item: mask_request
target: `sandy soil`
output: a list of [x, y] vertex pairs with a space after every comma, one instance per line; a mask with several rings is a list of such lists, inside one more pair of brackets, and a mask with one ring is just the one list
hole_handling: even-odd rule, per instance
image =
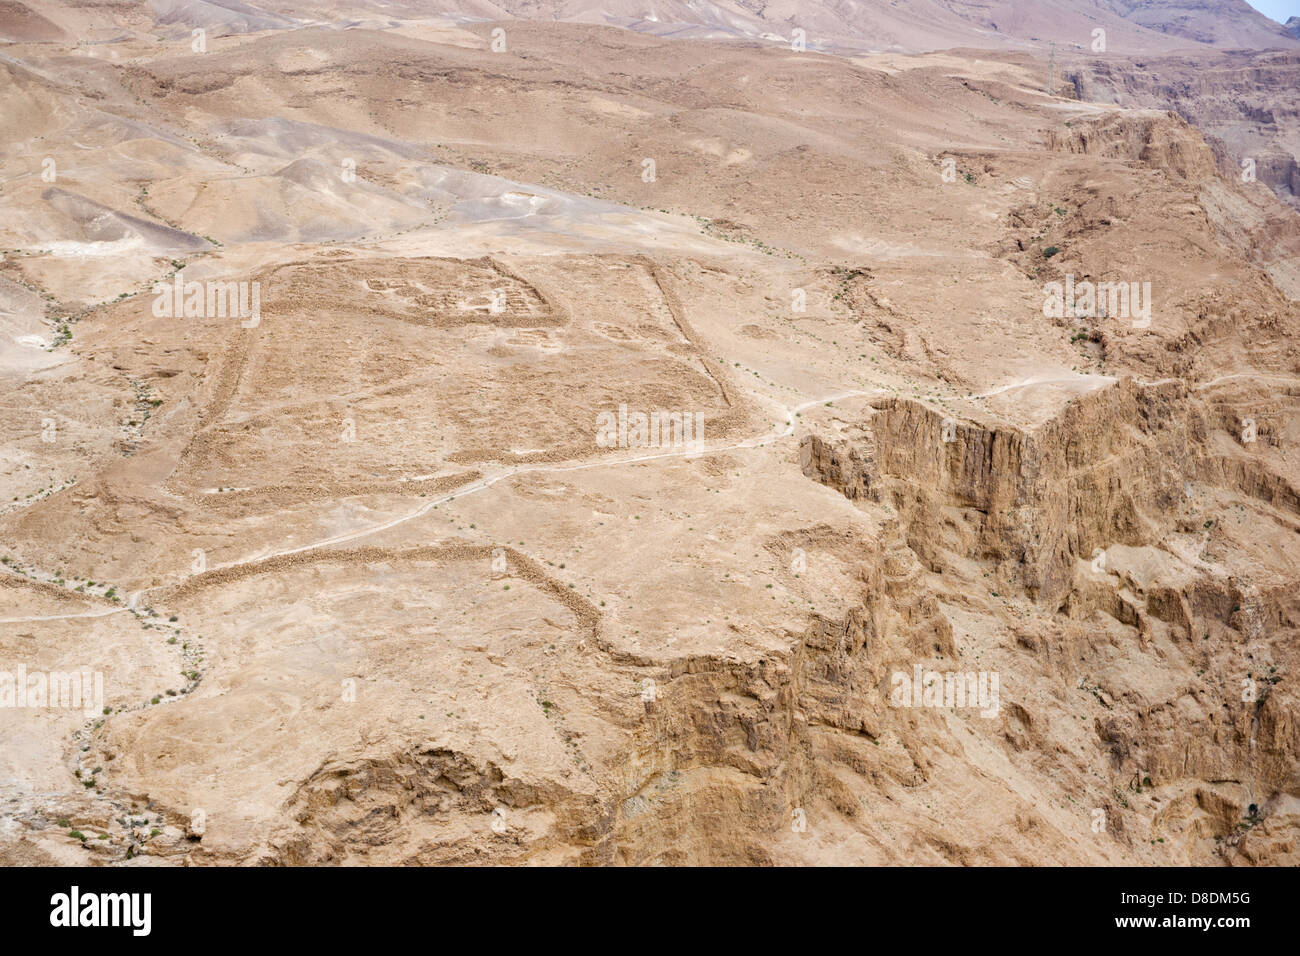
[[[1175, 113], [1046, 93], [1034, 19], [997, 31], [918, 3], [896, 10], [898, 54], [865, 43], [862, 21], [820, 53], [753, 39], [772, 26], [739, 7], [716, 24], [595, 23], [595, 5], [565, 4], [563, 22], [509, 22], [506, 51], [489, 47], [500, 8], [484, 3], [479, 20], [305, 2], [222, 14], [201, 54], [189, 47], [196, 6], [171, 2], [154, 17], [59, 2], [40, 16], [1, 5], [0, 102], [19, 121], [0, 142], [0, 671], [101, 673], [103, 708], [0, 707], [0, 859], [8, 864], [487, 863], [1294, 864], [1300, 814], [1295, 690], [1300, 441], [1300, 220], [1270, 184], [1225, 174], [1222, 151]], [[916, 669], [997, 675], [996, 707], [898, 706], [895, 679]], [[1065, 283], [1150, 283], [1150, 314], [1052, 314], [1045, 289]], [[259, 311], [184, 314], [185, 283], [257, 283]], [[619, 412], [695, 422], [690, 440], [642, 442]], [[1258, 39], [1261, 23], [1232, 10], [1207, 27], [1219, 45]], [[925, 16], [939, 18], [945, 45], [1000, 49], [922, 53]], [[1181, 38], [1116, 23], [1166, 52]]]

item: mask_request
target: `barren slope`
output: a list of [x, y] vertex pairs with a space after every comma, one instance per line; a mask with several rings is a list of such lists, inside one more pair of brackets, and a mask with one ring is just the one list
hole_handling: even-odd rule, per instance
[[[1176, 114], [1046, 95], [1042, 62], [1023, 55], [832, 56], [559, 22], [510, 23], [507, 51], [490, 51], [492, 23], [301, 25], [321, 11], [287, 5], [192, 52], [187, 31], [160, 42], [135, 35], [78, 52], [53, 41], [6, 47], [4, 104], [23, 120], [0, 144], [0, 388], [1, 671], [98, 670], [105, 678], [103, 710], [0, 708], [0, 737], [20, 742], [0, 765], [0, 859], [7, 863], [727, 863], [1295, 863], [1300, 787], [1295, 684], [1300, 553], [1300, 255], [1295, 214], [1264, 185], [1226, 175], [1212, 146]], [[978, 706], [901, 706], [896, 674], [996, 674], [998, 699]], [[161, 309], [152, 283], [257, 282], [259, 314]], [[1046, 308], [1049, 283], [1150, 283], [1149, 309]], [[703, 422], [691, 442], [604, 441], [600, 421], [621, 411]]]

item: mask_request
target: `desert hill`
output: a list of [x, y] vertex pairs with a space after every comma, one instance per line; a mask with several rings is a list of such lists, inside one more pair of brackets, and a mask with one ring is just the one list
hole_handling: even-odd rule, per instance
[[[40, 8], [51, 27], [0, 52], [0, 319], [0, 671], [102, 674], [94, 707], [0, 707], [0, 860], [8, 864], [978, 864], [1295, 865], [1300, 810], [1295, 675], [1300, 624], [1300, 220], [1288, 200], [1288, 53], [1216, 49], [1274, 36], [1240, 4], [958, 4], [868, 5], [849, 25], [836, 6], [810, 7], [809, 52], [792, 50], [781, 5], [473, 6], [453, 18], [426, 4], [56, 3]], [[935, 679], [970, 673], [981, 700], [934, 699]], [[1092, 22], [1142, 52], [1086, 53]], [[1154, 63], [1202, 75], [1199, 89], [1171, 89]], [[1258, 154], [1258, 177], [1242, 178], [1238, 143]], [[7, 6], [5, 30], [36, 21]]]

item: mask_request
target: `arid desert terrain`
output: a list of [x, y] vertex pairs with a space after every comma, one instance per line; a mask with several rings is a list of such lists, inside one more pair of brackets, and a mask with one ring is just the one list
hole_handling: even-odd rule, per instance
[[0, 864], [1179, 865], [1300, 865], [1300, 35], [1235, 0], [861, 0], [427, 0], [0, 0]]

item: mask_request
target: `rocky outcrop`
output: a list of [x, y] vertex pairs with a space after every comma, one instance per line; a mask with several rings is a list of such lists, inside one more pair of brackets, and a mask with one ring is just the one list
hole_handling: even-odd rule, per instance
[[1214, 154], [1201, 138], [1175, 113], [1124, 112], [1110, 115], [1094, 122], [1074, 124], [1064, 130], [1050, 130], [1048, 134], [1049, 149], [1116, 159], [1166, 171], [1190, 182], [1197, 183], [1214, 176], [1217, 170]]
[[991, 564], [1042, 605], [1057, 606], [1072, 590], [1074, 563], [1099, 548], [1121, 544], [1135, 547], [1160, 540], [1169, 530], [1189, 482], [1207, 482], [1259, 500], [1288, 515], [1300, 517], [1300, 503], [1295, 486], [1260, 462], [1216, 453], [1209, 446], [1211, 430], [1226, 424], [1219, 409], [1212, 420], [1179, 381], [1145, 387], [1130, 379], [1070, 403], [1059, 416], [1032, 432], [1005, 425], [954, 421], [915, 401], [893, 398], [877, 403], [871, 423], [872, 450], [868, 458], [846, 443], [836, 447], [813, 435], [804, 440], [805, 472], [855, 498], [862, 488], [872, 488], [899, 507], [909, 546], [927, 563], [942, 563], [943, 552], [968, 556]]
[[1271, 187], [1278, 197], [1294, 205], [1300, 203], [1300, 178], [1294, 154], [1294, 139], [1300, 131], [1300, 107], [1293, 93], [1300, 82], [1300, 53], [1275, 51], [1266, 53], [1227, 53], [1194, 58], [1173, 56], [1149, 58], [1137, 63], [1094, 58], [1082, 60], [1065, 71], [1079, 99], [1127, 106], [1171, 110], [1202, 131], [1215, 149], [1222, 174], [1235, 180], [1247, 175]]
[[[877, 402], [863, 429], [871, 434], [871, 469], [846, 482], [844, 462], [854, 460], [850, 443], [809, 436], [804, 441], [804, 466], [811, 477], [845, 491], [867, 486], [895, 508], [909, 549], [932, 573], [915, 589], [944, 606], [979, 601], [970, 590], [981, 570], [1000, 600], [1017, 591], [1039, 608], [1011, 626], [1035, 668], [1091, 692], [1103, 709], [1091, 722], [1097, 743], [1110, 754], [1118, 811], [1137, 806], [1145, 789], [1163, 793], [1154, 821], [1190, 839], [1204, 840], [1227, 860], [1288, 859], [1290, 803], [1300, 789], [1296, 771], [1300, 740], [1294, 696], [1279, 684], [1295, 661], [1294, 638], [1300, 625], [1300, 605], [1284, 569], [1278, 574], [1242, 571], [1240, 544], [1218, 534], [1223, 512], [1209, 519], [1189, 502], [1217, 496], [1254, 502], [1292, 535], [1300, 532], [1300, 504], [1294, 484], [1226, 436], [1240, 431], [1244, 408], [1225, 398], [1206, 402], [1179, 381], [1147, 386], [1126, 380], [1073, 402], [1037, 429], [951, 420], [918, 402], [893, 398]], [[1022, 700], [1008, 707], [1008, 742], [1016, 749], [1029, 748], [1042, 729], [1041, 707]], [[1104, 662], [1117, 652], [1123, 668]]]

